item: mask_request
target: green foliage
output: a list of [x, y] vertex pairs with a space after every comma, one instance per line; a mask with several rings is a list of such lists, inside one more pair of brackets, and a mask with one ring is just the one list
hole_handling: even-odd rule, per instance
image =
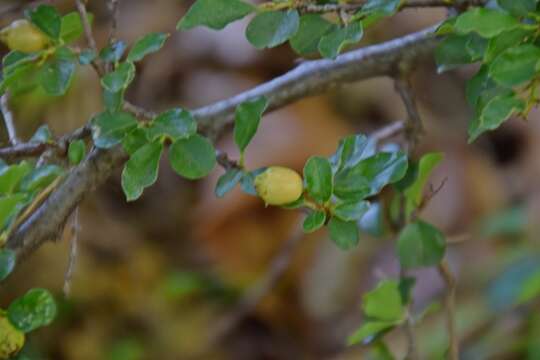
[[253, 46], [259, 49], [275, 47], [284, 43], [288, 40], [298, 31], [299, 25], [299, 13], [295, 10], [291, 10], [287, 11], [279, 11], [263, 12], [259, 14], [251, 21], [246, 30], [246, 37]]
[[132, 201], [138, 199], [142, 194], [144, 189], [152, 185], [157, 180], [159, 164], [163, 149], [163, 144], [159, 141], [153, 141], [141, 147], [131, 155], [123, 170], [121, 180], [122, 187], [128, 201]]
[[242, 18], [254, 11], [254, 7], [248, 3], [238, 0], [197, 0], [178, 24], [176, 28], [180, 29], [187, 30], [197, 26], [206, 26], [212, 29], [217, 30], [223, 29], [227, 25], [232, 22]]
[[48, 291], [44, 289], [35, 288], [28, 291], [26, 294], [12, 302], [8, 307], [7, 314], [9, 321], [18, 329], [26, 333], [41, 327], [49, 325], [53, 321], [56, 316], [57, 310], [53, 296]]
[[300, 20], [298, 30], [295, 35], [290, 38], [290, 44], [294, 51], [301, 55], [305, 55], [315, 53], [318, 51], [319, 43], [324, 35], [325, 35], [336, 26], [317, 14], [305, 14], [300, 17]]
[[128, 54], [127, 59], [128, 62], [136, 62], [142, 60], [146, 56], [152, 53], [154, 53], [160, 50], [169, 36], [169, 34], [161, 33], [150, 33], [137, 40]]
[[121, 41], [117, 41], [105, 47], [100, 51], [99, 55], [100, 59], [107, 63], [115, 63], [119, 61], [122, 57], [127, 47], [125, 43]]
[[310, 233], [315, 231], [321, 228], [324, 224], [326, 220], [326, 216], [325, 212], [321, 211], [312, 211], [305, 219], [303, 223], [303, 231], [306, 233]]
[[215, 192], [216, 196], [221, 198], [228, 192], [232, 190], [242, 179], [244, 175], [243, 171], [237, 168], [231, 168], [226, 171], [218, 180], [216, 185]]
[[407, 225], [400, 233], [397, 244], [400, 263], [404, 268], [413, 268], [434, 266], [438, 264], [444, 256], [446, 245], [446, 241], [444, 235], [435, 227], [423, 221], [419, 220]]
[[64, 169], [60, 166], [50, 164], [52, 165], [45, 165], [38, 167], [34, 168], [29, 174], [25, 176], [20, 185], [20, 190], [26, 192], [30, 193], [40, 189], [46, 188], [48, 186], [58, 177], [64, 174]]
[[361, 23], [353, 23], [346, 26], [336, 28], [321, 37], [318, 48], [322, 56], [334, 59], [342, 50], [347, 45], [357, 43], [363, 37], [363, 29]]
[[368, 201], [352, 201], [348, 202], [339, 202], [333, 210], [333, 215], [338, 218], [344, 221], [357, 221], [361, 219], [366, 213], [369, 210], [370, 204]]
[[[64, 43], [69, 43], [73, 42], [77, 40], [81, 37], [84, 32], [84, 28], [79, 14], [78, 12], [71, 12], [62, 17], [61, 23], [60, 38]], [[93, 22], [93, 16], [89, 13], [88, 19], [91, 25]]]
[[68, 149], [68, 159], [71, 165], [78, 165], [84, 158], [86, 154], [86, 145], [84, 141], [82, 140], [76, 140], [71, 142], [70, 143]]
[[55, 7], [48, 5], [40, 5], [35, 8], [26, 12], [26, 15], [29, 21], [30, 21], [38, 28], [44, 33], [54, 40], [58, 40], [60, 38], [62, 23], [62, 19]]
[[355, 222], [351, 221], [343, 221], [336, 217], [332, 217], [328, 223], [328, 229], [330, 237], [338, 247], [344, 250], [350, 249], [358, 245], [359, 241], [359, 234], [357, 226]]
[[110, 148], [120, 143], [126, 134], [137, 127], [137, 121], [130, 113], [118, 111], [119, 112], [113, 112], [105, 111], [93, 118], [91, 123], [92, 127], [92, 133], [94, 145], [99, 148]]
[[101, 80], [102, 87], [112, 93], [116, 93], [126, 89], [133, 80], [135, 76], [135, 65], [131, 62], [124, 62], [119, 65], [116, 70], [112, 72], [105, 75]]
[[153, 120], [146, 133], [150, 141], [153, 141], [161, 137], [165, 136], [173, 140], [184, 138], [187, 138], [195, 134], [197, 130], [197, 124], [190, 112], [179, 108], [169, 110], [160, 114]]
[[255, 134], [258, 128], [262, 114], [263, 114], [267, 107], [267, 100], [264, 98], [259, 98], [254, 100], [245, 102], [236, 107], [234, 133], [234, 139], [236, 144], [240, 150], [241, 154], [243, 154], [247, 146], [250, 142]]
[[324, 203], [330, 200], [333, 190], [333, 176], [330, 162], [326, 158], [314, 156], [309, 158], [304, 167], [304, 179], [309, 196], [318, 203]]
[[213, 169], [216, 163], [215, 151], [213, 146], [209, 140], [197, 134], [196, 134], [186, 139], [177, 139], [171, 146], [169, 152], [169, 158], [172, 168], [180, 175], [188, 179], [198, 179], [207, 176]]
[[16, 255], [14, 251], [7, 249], [0, 249], [0, 281], [2, 281], [6, 279], [13, 270], [15, 268], [16, 262]]

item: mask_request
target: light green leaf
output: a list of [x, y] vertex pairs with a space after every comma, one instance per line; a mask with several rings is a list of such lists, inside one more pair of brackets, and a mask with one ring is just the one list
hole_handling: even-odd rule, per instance
[[[75, 57], [70, 57], [63, 55], [57, 56], [46, 64], [41, 70], [39, 74], [39, 82], [46, 93], [52, 96], [61, 96], [65, 94], [70, 86], [75, 73], [76, 68]], [[71, 51], [65, 48], [67, 52]], [[58, 50], [57, 55], [59, 54], [60, 50]]]
[[510, 87], [522, 84], [531, 80], [535, 75], [537, 70], [536, 66], [540, 58], [540, 47], [530, 44], [525, 44], [509, 48], [500, 54], [491, 64], [489, 68], [489, 76], [498, 83], [504, 86]]
[[145, 188], [154, 184], [158, 176], [159, 163], [163, 149], [163, 145], [161, 141], [156, 141], [144, 145], [131, 155], [124, 168], [122, 173], [121, 182], [124, 193], [126, 196], [127, 201], [133, 201], [139, 198], [142, 194]]
[[[62, 17], [61, 24], [60, 39], [66, 43], [70, 43], [80, 38], [84, 32], [84, 29], [79, 13], [74, 11], [69, 13]], [[92, 14], [88, 14], [88, 19], [90, 24], [92, 24], [94, 18]]]
[[43, 189], [53, 182], [56, 178], [64, 174], [64, 170], [60, 166], [51, 164], [52, 165], [47, 165], [41, 166], [32, 170], [22, 181], [20, 187], [22, 191], [28, 192], [32, 192]]
[[333, 215], [344, 221], [357, 221], [361, 219], [366, 213], [369, 209], [370, 203], [366, 201], [353, 201], [341, 203], [336, 206], [333, 211]]
[[354, 333], [348, 337], [347, 341], [348, 345], [352, 345], [365, 342], [369, 342], [380, 334], [385, 332], [398, 325], [394, 322], [390, 321], [367, 321]]
[[457, 32], [463, 34], [475, 32], [485, 38], [491, 38], [498, 35], [503, 32], [519, 27], [520, 23], [517, 19], [510, 15], [501, 11], [479, 7], [477, 7], [460, 15], [455, 22], [454, 27]]
[[96, 59], [97, 55], [95, 51], [91, 49], [85, 49], [83, 50], [82, 50], [79, 56], [79, 63], [82, 65], [87, 65], [91, 63]]
[[246, 36], [249, 42], [258, 49], [267, 48], [272, 48], [284, 43], [292, 37], [298, 30], [300, 22], [298, 12], [295, 10], [291, 10], [287, 11], [269, 11], [260, 13], [251, 21], [246, 30]]
[[353, 167], [362, 160], [375, 154], [375, 143], [362, 134], [358, 134], [349, 136], [340, 140], [336, 153], [330, 160], [334, 173], [346, 167], [348, 168]]
[[492, 62], [499, 54], [510, 48], [520, 44], [529, 36], [533, 33], [531, 30], [520, 28], [516, 28], [511, 30], [503, 32], [497, 36], [490, 39], [485, 54], [483, 62], [486, 63]]
[[17, 190], [22, 179], [32, 171], [32, 165], [25, 161], [18, 164], [4, 167], [0, 170], [0, 194], [11, 194]]
[[117, 41], [112, 44], [107, 46], [100, 51], [99, 56], [104, 62], [109, 63], [114, 63], [118, 62], [121, 58], [125, 51], [127, 46], [123, 41]]
[[290, 38], [290, 44], [294, 51], [301, 55], [305, 55], [317, 52], [318, 50], [318, 45], [321, 38], [336, 26], [326, 20], [318, 14], [306, 14], [301, 16], [298, 30], [294, 36]]
[[172, 144], [169, 150], [169, 159], [172, 167], [178, 174], [188, 179], [198, 179], [207, 176], [213, 169], [216, 163], [215, 149], [209, 140], [197, 134], [196, 134], [186, 139], [178, 139]]
[[402, 299], [398, 281], [392, 280], [384, 280], [379, 283], [376, 288], [367, 293], [363, 297], [363, 302], [362, 307], [366, 316], [379, 320], [399, 322], [404, 319], [404, 315], [405, 309], [402, 303]]
[[101, 79], [101, 83], [104, 88], [112, 93], [116, 93], [126, 89], [135, 77], [135, 67], [133, 63], [129, 62], [124, 62], [119, 65], [116, 70], [112, 72], [107, 74]]
[[10, 304], [7, 310], [7, 317], [14, 326], [25, 333], [35, 330], [40, 327], [48, 325], [53, 321], [56, 316], [57, 310], [53, 296], [45, 289], [36, 288], [30, 290], [23, 296], [17, 299]]
[[135, 43], [129, 53], [127, 57], [127, 62], [136, 62], [142, 60], [146, 56], [152, 53], [154, 53], [160, 50], [169, 36], [169, 34], [163, 33], [150, 33], [139, 39]]
[[92, 135], [95, 146], [99, 148], [110, 148], [120, 143], [126, 134], [137, 127], [137, 120], [130, 114], [126, 112], [113, 112], [105, 111], [93, 118], [91, 122], [92, 128]]
[[122, 145], [124, 149], [127, 153], [131, 155], [143, 146], [147, 144], [149, 141], [146, 129], [138, 127], [129, 132], [122, 140]]
[[398, 254], [401, 265], [405, 268], [413, 268], [434, 266], [440, 263], [444, 255], [446, 247], [446, 241], [444, 235], [436, 228], [425, 222], [419, 220], [415, 222], [408, 224], [401, 232], [398, 239]]
[[84, 158], [86, 154], [86, 145], [84, 141], [82, 140], [73, 140], [75, 141], [70, 142], [68, 149], [68, 158], [71, 165], [78, 165]]
[[174, 140], [182, 138], [186, 138], [196, 133], [197, 129], [197, 124], [191, 113], [180, 108], [174, 108], [176, 109], [169, 110], [158, 115], [151, 124], [147, 131], [148, 138], [152, 141], [162, 136], [167, 136]]
[[423, 191], [425, 185], [434, 168], [442, 161], [444, 157], [442, 153], [430, 153], [423, 155], [418, 164], [418, 173], [414, 182], [411, 186], [406, 189], [404, 193], [407, 200], [406, 213], [410, 214], [416, 207], [420, 205], [422, 199]]
[[203, 25], [215, 30], [219, 30], [222, 29], [230, 23], [240, 19], [244, 17], [255, 10], [254, 6], [243, 1], [237, 0], [197, 0], [191, 7], [183, 18], [177, 23], [177, 29], [187, 30], [197, 26]]
[[8, 277], [11, 273], [15, 267], [16, 263], [16, 253], [9, 249], [0, 249], [0, 281], [2, 281]]
[[268, 104], [266, 98], [261, 97], [254, 100], [245, 102], [239, 105], [236, 109], [235, 119], [234, 136], [235, 142], [240, 150], [241, 153], [243, 153], [257, 131], [262, 115], [267, 107]]
[[232, 190], [241, 180], [244, 175], [243, 171], [237, 168], [231, 168], [226, 171], [218, 180], [215, 189], [215, 195], [220, 198], [224, 196], [228, 192]]
[[526, 16], [530, 13], [535, 11], [537, 4], [537, 0], [497, 0], [497, 2], [500, 6], [511, 14], [515, 16]]
[[304, 219], [303, 226], [303, 231], [306, 233], [311, 233], [321, 228], [324, 224], [326, 220], [326, 216], [325, 212], [321, 211], [313, 211]]
[[359, 42], [363, 35], [363, 28], [360, 22], [355, 22], [343, 27], [337, 28], [323, 36], [320, 41], [318, 47], [321, 54], [322, 55], [327, 58], [336, 58], [345, 46]]
[[53, 39], [58, 40], [60, 36], [61, 30], [61, 24], [62, 20], [60, 15], [56, 9], [53, 6], [41, 4], [35, 8], [26, 12], [26, 17], [37, 27], [47, 35]]
[[315, 156], [311, 156], [306, 163], [303, 171], [304, 179], [308, 193], [313, 199], [319, 203], [324, 203], [328, 201], [332, 195], [333, 187], [333, 182], [332, 169], [329, 161], [325, 158]]
[[383, 15], [388, 16], [395, 14], [398, 10], [403, 0], [368, 0], [366, 4], [362, 8], [362, 12], [369, 13], [373, 13], [373, 12], [385, 14]]
[[344, 250], [350, 249], [358, 245], [359, 239], [358, 229], [355, 222], [349, 222], [343, 221], [333, 216], [328, 223], [328, 228], [330, 237], [336, 244], [340, 248]]
[[27, 205], [29, 199], [26, 194], [17, 193], [12, 195], [2, 196], [0, 198], [0, 231], [4, 230], [14, 219], [22, 208]]

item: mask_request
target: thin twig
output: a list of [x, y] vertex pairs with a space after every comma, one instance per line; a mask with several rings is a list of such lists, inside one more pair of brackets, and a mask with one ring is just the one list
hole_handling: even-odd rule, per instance
[[446, 285], [447, 293], [445, 301], [446, 319], [447, 329], [449, 340], [448, 360], [459, 360], [459, 340], [456, 327], [456, 321], [455, 317], [456, 311], [455, 306], [456, 308], [455, 300], [457, 283], [455, 278], [450, 269], [446, 260], [442, 260], [438, 268], [439, 273]]
[[64, 282], [63, 291], [65, 296], [67, 297], [70, 295], [72, 278], [75, 270], [77, 257], [78, 253], [78, 244], [80, 227], [79, 222], [79, 206], [74, 211], [72, 217], [70, 229], [70, 252], [69, 256], [68, 265], [64, 278]]
[[[98, 53], [98, 49], [96, 43], [92, 30], [85, 4], [84, 4], [83, 0], [76, 0], [76, 7], [82, 22], [85, 36], [88, 45], [92, 51], [96, 54]], [[92, 66], [99, 75], [99, 76], [103, 76], [104, 72], [102, 65], [97, 58], [91, 62]]]
[[276, 286], [283, 277], [292, 260], [300, 241], [304, 238], [304, 234], [302, 230], [301, 221], [294, 226], [293, 232], [287, 240], [282, 245], [279, 251], [272, 261], [264, 275], [257, 281], [255, 285], [248, 289], [238, 303], [235, 310], [230, 314], [223, 318], [214, 328], [214, 332], [211, 337], [211, 343], [218, 343], [221, 339], [238, 325], [245, 317], [254, 312], [257, 307], [261, 302]]
[[409, 154], [413, 154], [424, 131], [422, 120], [419, 113], [415, 95], [414, 94], [410, 81], [410, 77], [408, 73], [404, 74], [400, 74], [395, 81], [395, 87], [401, 98], [407, 113], [407, 117], [405, 133], [407, 140]]
[[14, 122], [14, 118], [12, 113], [9, 107], [9, 93], [6, 92], [5, 94], [1, 96], [0, 101], [0, 106], [8, 136], [9, 141], [12, 146], [15, 146], [19, 144], [19, 140], [17, 136]]
[[119, 5], [120, 1], [118, 0], [109, 0], [109, 6], [111, 13], [112, 22], [111, 23], [111, 28], [109, 36], [109, 42], [108, 40], [109, 45], [113, 44], [116, 40], [118, 28], [119, 12]]
[[403, 132], [405, 125], [404, 121], [396, 121], [384, 127], [379, 129], [371, 134], [370, 137], [376, 144], [380, 143], [397, 135]]

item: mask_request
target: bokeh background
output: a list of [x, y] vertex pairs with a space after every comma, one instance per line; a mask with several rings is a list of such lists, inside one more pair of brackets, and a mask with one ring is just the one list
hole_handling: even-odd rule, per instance
[[[89, 194], [79, 210], [79, 249], [70, 297], [61, 294], [70, 250], [70, 234], [42, 247], [0, 287], [0, 306], [4, 307], [31, 287], [46, 287], [56, 294], [61, 312], [54, 324], [31, 335], [24, 351], [30, 359], [72, 360], [211, 359], [377, 359], [376, 354], [363, 346], [345, 347], [345, 340], [362, 322], [360, 306], [362, 294], [371, 289], [379, 279], [398, 276], [394, 240], [385, 230], [384, 213], [376, 206], [365, 221], [368, 229], [356, 250], [344, 252], [333, 245], [324, 230], [304, 237], [292, 253], [291, 263], [283, 276], [259, 304], [216, 339], [216, 330], [242, 307], [242, 295], [261, 282], [285, 242], [293, 235], [301, 214], [275, 208], [265, 208], [262, 201], [236, 190], [219, 200], [212, 194], [220, 169], [203, 181], [187, 182], [175, 175], [164, 159], [158, 182], [135, 203], [126, 203], [120, 185], [119, 172], [95, 193]], [[540, 308], [536, 299], [522, 302], [524, 288], [536, 295], [540, 282], [539, 230], [540, 198], [540, 118], [534, 111], [527, 122], [515, 118], [468, 146], [466, 130], [471, 113], [464, 96], [465, 83], [474, 67], [438, 75], [432, 60], [417, 67], [413, 81], [426, 131], [420, 146], [421, 152], [442, 151], [446, 158], [429, 181], [436, 186], [446, 179], [444, 187], [422, 212], [422, 217], [443, 229], [450, 242], [447, 258], [458, 280], [457, 317], [464, 359], [540, 359]], [[173, 33], [163, 50], [137, 65], [137, 77], [126, 96], [130, 101], [157, 111], [176, 107], [195, 108], [231, 96], [292, 69], [299, 60], [288, 46], [257, 52], [244, 38], [245, 20], [231, 25], [219, 33], [202, 28], [180, 33], [174, 27], [192, 2], [180, 0], [121, 0], [118, 38], [128, 43], [149, 32], [160, 31]], [[300, 171], [309, 155], [330, 156], [342, 136], [356, 132], [368, 133], [406, 115], [391, 79], [381, 78], [336, 88], [325, 95], [306, 99], [266, 116], [247, 154], [247, 166], [284, 165]], [[68, 95], [56, 100], [37, 92], [20, 97], [14, 104], [19, 134], [26, 139], [44, 122], [59, 136], [82, 125], [102, 108], [99, 81], [90, 67], [81, 68]], [[414, 313], [427, 313], [416, 328], [420, 350], [427, 359], [439, 359], [447, 342], [441, 306], [445, 286], [435, 269], [416, 271]], [[435, 24], [446, 16], [442, 9], [408, 10], [368, 30], [361, 46], [380, 42]], [[99, 46], [106, 44], [111, 20], [105, 0], [90, 0], [87, 7], [95, 15], [94, 30]], [[18, 17], [31, 2], [2, 0], [0, 4], [0, 26], [5, 26]], [[404, 333], [398, 329], [385, 337], [391, 350], [401, 359], [406, 345]], [[229, 133], [216, 146], [237, 156]], [[74, 10], [73, 1], [49, 1], [65, 13]], [[384, 194], [380, 200], [383, 204], [389, 197]], [[7, 144], [3, 132], [0, 143]]]

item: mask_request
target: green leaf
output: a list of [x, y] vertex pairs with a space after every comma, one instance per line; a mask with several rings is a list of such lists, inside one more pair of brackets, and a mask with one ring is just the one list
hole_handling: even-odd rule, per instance
[[335, 27], [335, 25], [325, 19], [318, 14], [305, 14], [300, 17], [299, 28], [295, 35], [290, 38], [290, 44], [295, 52], [301, 55], [305, 55], [317, 52], [318, 50], [318, 45], [321, 38]]
[[129, 62], [124, 62], [119, 65], [116, 70], [105, 75], [101, 80], [101, 84], [104, 88], [112, 93], [116, 93], [126, 89], [135, 77], [135, 67], [133, 63]]
[[469, 142], [473, 142], [476, 138], [484, 132], [489, 130], [493, 130], [499, 127], [502, 123], [515, 114], [521, 112], [525, 109], [525, 105], [524, 101], [518, 98], [514, 93], [510, 95], [501, 95], [493, 97], [483, 108], [480, 115], [475, 117], [475, 119], [470, 123], [469, 130]]
[[454, 25], [455, 30], [459, 33], [464, 34], [472, 32], [475, 32], [485, 38], [491, 38], [498, 35], [503, 32], [519, 27], [520, 25], [519, 21], [511, 15], [497, 10], [477, 7], [462, 14], [458, 17]]
[[152, 141], [162, 136], [167, 136], [174, 140], [181, 138], [186, 138], [196, 133], [197, 129], [197, 124], [191, 113], [180, 108], [174, 108], [176, 109], [169, 110], [158, 115], [151, 124], [147, 131], [148, 131], [148, 138]]
[[444, 235], [436, 228], [425, 222], [419, 220], [415, 222], [408, 224], [401, 232], [398, 239], [398, 254], [401, 265], [406, 268], [413, 268], [434, 266], [440, 263], [444, 255], [446, 247], [446, 243]]
[[152, 53], [154, 53], [160, 50], [169, 36], [169, 34], [163, 33], [150, 33], [139, 39], [135, 43], [129, 53], [127, 57], [127, 61], [132, 62], [136, 62], [142, 60], [146, 56]]
[[83, 50], [82, 50], [79, 56], [79, 63], [82, 65], [87, 65], [91, 63], [96, 59], [97, 55], [94, 50], [90, 49], [85, 49]]
[[349, 136], [340, 140], [336, 153], [330, 160], [334, 173], [346, 167], [348, 168], [353, 167], [362, 160], [375, 154], [375, 143], [362, 134], [358, 134]]
[[332, 195], [333, 185], [332, 169], [329, 161], [325, 158], [314, 156], [309, 158], [305, 165], [303, 172], [307, 190], [309, 195], [316, 201], [319, 203], [324, 203], [328, 201]]
[[234, 136], [235, 142], [240, 150], [241, 153], [243, 153], [257, 131], [262, 115], [267, 107], [267, 100], [263, 96], [254, 100], [245, 102], [241, 104], [236, 108], [234, 132]]
[[206, 26], [212, 29], [217, 30], [223, 29], [228, 24], [244, 17], [255, 10], [254, 6], [245, 2], [238, 0], [197, 0], [191, 7], [183, 18], [177, 23], [177, 29], [187, 30], [197, 26]]
[[475, 75], [467, 82], [466, 89], [466, 97], [467, 101], [471, 106], [476, 107], [478, 102], [482, 95], [487, 90], [492, 89], [497, 87], [497, 85], [489, 76], [489, 69], [487, 65], [483, 65]]
[[434, 168], [442, 161], [444, 157], [442, 153], [430, 153], [423, 155], [418, 164], [418, 173], [413, 184], [404, 191], [407, 202], [406, 213], [410, 214], [416, 207], [420, 205], [422, 199], [423, 191], [425, 185]]
[[472, 63], [479, 60], [479, 56], [476, 60], [471, 54], [467, 47], [471, 41], [472, 35], [457, 35], [453, 34], [446, 37], [435, 50], [435, 60], [437, 64], [437, 71], [440, 73], [459, 67], [463, 65]]
[[360, 41], [363, 35], [363, 28], [360, 22], [355, 22], [343, 27], [337, 28], [322, 37], [318, 47], [320, 52], [324, 57], [333, 59], [342, 51], [344, 47], [350, 44], [353, 44]]
[[40, 327], [48, 325], [53, 321], [56, 316], [57, 310], [53, 296], [45, 289], [36, 288], [30, 290], [23, 296], [17, 299], [10, 304], [7, 310], [7, 316], [10, 321], [15, 327], [24, 332], [27, 333]]
[[103, 89], [103, 94], [102, 92], [103, 100], [106, 109], [111, 112], [116, 112], [121, 110], [123, 103], [124, 99], [125, 89], [120, 90], [122, 91], [115, 92], [111, 92], [107, 89]]
[[497, 0], [498, 5], [507, 11], [511, 14], [515, 16], [527, 16], [531, 12], [535, 12], [537, 4], [537, 0]]
[[362, 12], [371, 13], [375, 12], [384, 14], [385, 16], [389, 16], [395, 14], [399, 9], [402, 0], [369, 0], [362, 8]]
[[54, 7], [47, 5], [42, 4], [31, 10], [26, 12], [26, 16], [33, 24], [47, 35], [53, 39], [58, 40], [60, 36], [61, 30], [61, 24], [62, 20], [60, 15]]
[[128, 133], [122, 140], [122, 145], [124, 149], [127, 153], [131, 155], [143, 146], [149, 142], [146, 129], [137, 127]]
[[325, 212], [321, 211], [313, 211], [306, 217], [303, 223], [303, 231], [306, 233], [311, 233], [321, 228], [324, 224], [326, 220], [326, 216]]
[[[66, 43], [70, 43], [80, 38], [84, 32], [84, 28], [79, 14], [78, 12], [71, 12], [61, 18], [61, 24], [60, 39]], [[88, 19], [91, 25], [94, 18], [92, 14], [88, 14]]]
[[403, 321], [405, 309], [402, 303], [401, 290], [400, 292], [399, 282], [394, 280], [384, 280], [379, 283], [376, 288], [367, 293], [363, 297], [363, 302], [362, 307], [365, 314], [367, 316], [374, 319], [388, 321]]
[[16, 254], [13, 250], [7, 249], [0, 249], [0, 281], [5, 280], [11, 273], [15, 267], [16, 263]]
[[32, 192], [43, 189], [53, 182], [56, 178], [64, 174], [63, 168], [57, 165], [44, 165], [36, 168], [23, 179], [20, 186], [21, 190], [27, 192]]
[[178, 139], [172, 144], [169, 150], [169, 158], [172, 168], [180, 175], [188, 179], [198, 179], [207, 176], [213, 169], [216, 163], [216, 159], [214, 147], [208, 139], [197, 134], [185, 139]]
[[53, 140], [53, 136], [51, 131], [48, 125], [44, 124], [39, 127], [36, 131], [31, 138], [29, 142], [34, 143], [45, 143], [43, 144], [49, 143]]
[[52, 96], [61, 96], [66, 93], [71, 83], [75, 73], [76, 68], [75, 57], [68, 55], [72, 55], [70, 50], [66, 48], [62, 48], [57, 51], [55, 58], [48, 62], [41, 70], [39, 76], [39, 81], [46, 93]]
[[71, 165], [78, 165], [84, 158], [86, 154], [86, 145], [84, 141], [82, 140], [73, 140], [75, 141], [70, 142], [68, 149], [68, 158]]
[[346, 168], [337, 172], [334, 179], [334, 194], [343, 199], [361, 199], [376, 194], [386, 185], [400, 180], [406, 173], [408, 163], [405, 154], [398, 152], [390, 153], [386, 152], [382, 152], [360, 161], [354, 166], [350, 168]]
[[[240, 183], [241, 185], [242, 191], [250, 195], [257, 196], [258, 196], [254, 185], [254, 181], [256, 176], [262, 173], [266, 170], [266, 167], [263, 167], [250, 172], [245, 172], [242, 178]], [[301, 198], [299, 200], [303, 198], [301, 196]]]
[[354, 333], [347, 338], [347, 344], [352, 345], [363, 342], [368, 342], [379, 335], [389, 330], [397, 325], [395, 322], [389, 321], [367, 321]]
[[25, 161], [18, 164], [4, 167], [0, 170], [0, 194], [12, 194], [18, 187], [23, 178], [32, 171], [32, 165]]
[[99, 55], [101, 59], [105, 62], [109, 63], [113, 63], [118, 62], [121, 58], [125, 51], [127, 46], [123, 41], [117, 41], [112, 44], [106, 47], [101, 50]]
[[124, 112], [113, 112], [105, 111], [93, 118], [91, 122], [92, 130], [92, 135], [95, 146], [99, 148], [110, 148], [120, 143], [126, 134], [137, 127], [137, 121], [130, 113]]
[[512, 87], [530, 81], [535, 76], [537, 63], [540, 58], [540, 47], [530, 44], [525, 44], [506, 49], [493, 61], [489, 68], [489, 76], [498, 83], [504, 86]]
[[349, 222], [343, 221], [333, 216], [328, 223], [328, 228], [330, 237], [336, 244], [340, 248], [344, 250], [350, 249], [358, 245], [359, 241], [359, 236], [357, 227], [355, 222]]
[[220, 198], [224, 196], [228, 192], [232, 190], [241, 180], [244, 175], [244, 172], [237, 168], [229, 169], [218, 179], [215, 190], [215, 195]]
[[366, 213], [369, 209], [370, 203], [366, 201], [353, 201], [341, 203], [336, 206], [333, 211], [333, 215], [340, 219], [344, 221], [357, 221], [361, 219]]
[[0, 197], [0, 231], [6, 228], [17, 215], [22, 208], [27, 204], [28, 200], [28, 196], [24, 194], [18, 193], [17, 194], [9, 195]]
[[485, 54], [484, 59], [484, 63], [492, 62], [499, 54], [503, 52], [507, 49], [520, 44], [529, 36], [533, 33], [531, 30], [520, 28], [517, 28], [504, 32], [497, 36], [490, 39]]
[[246, 36], [249, 42], [255, 47], [259, 49], [268, 48], [272, 48], [284, 43], [292, 37], [298, 30], [300, 22], [298, 12], [295, 10], [290, 10], [288, 11], [269, 11], [260, 13], [251, 21], [246, 30]]
[[154, 184], [158, 176], [159, 163], [163, 149], [163, 145], [161, 141], [154, 141], [143, 146], [130, 156], [123, 170], [121, 180], [122, 187], [128, 201], [133, 201], [139, 198], [142, 194], [145, 188]]

